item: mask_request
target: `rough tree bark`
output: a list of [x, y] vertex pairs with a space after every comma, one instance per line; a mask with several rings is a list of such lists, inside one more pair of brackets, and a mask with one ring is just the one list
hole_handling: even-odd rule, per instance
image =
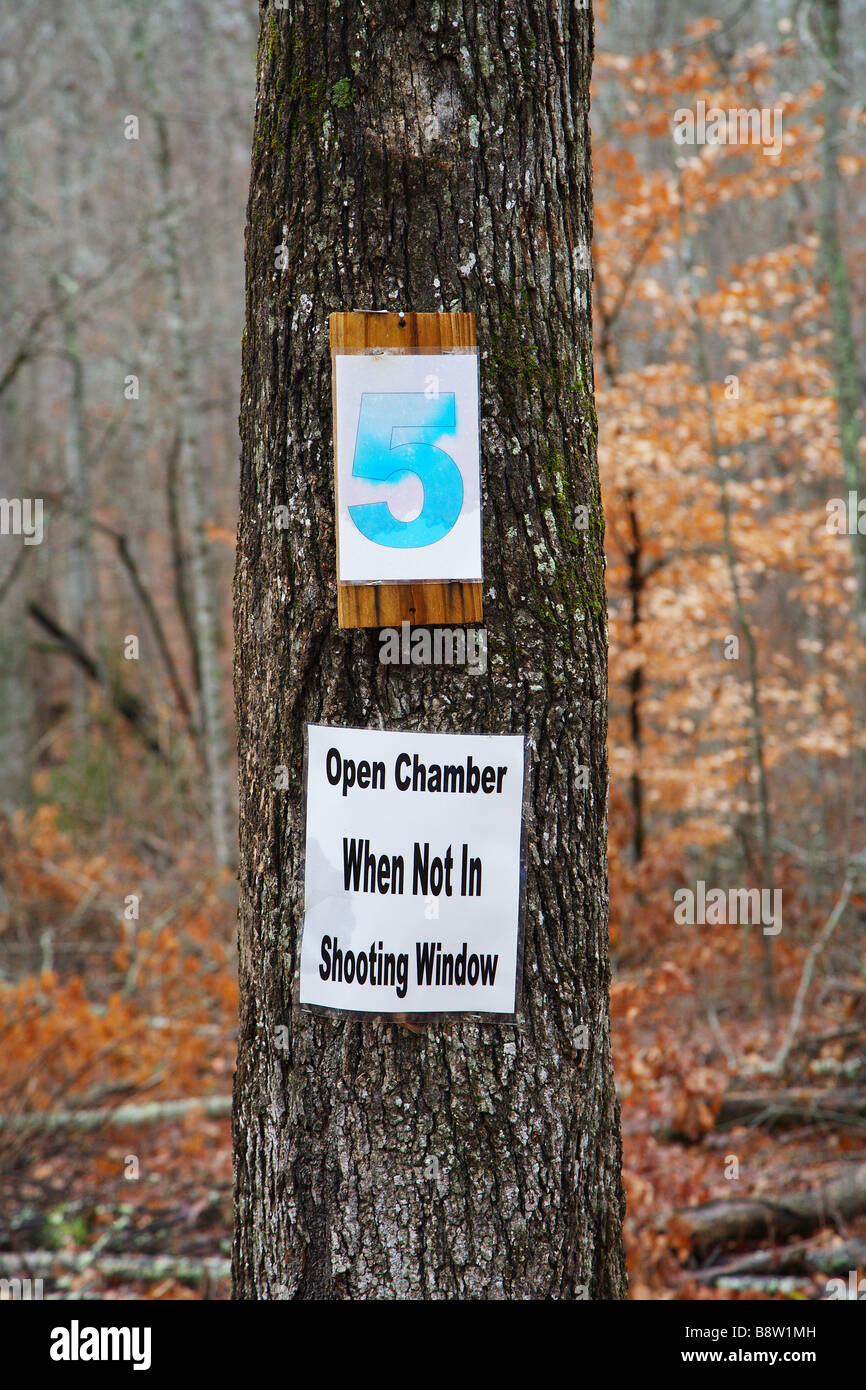
[[[291, 0], [283, 12], [263, 8], [247, 244], [247, 319], [243, 360], [241, 513], [236, 578], [236, 688], [241, 784], [240, 1026], [234, 1121], [236, 1176], [235, 1296], [243, 1298], [617, 1298], [625, 1295], [619, 1124], [609, 1046], [606, 852], [606, 621], [590, 334], [589, 271], [591, 200], [588, 112], [592, 38], [589, 12], [558, 0], [471, 0], [460, 7], [386, 0]], [[531, 767], [523, 999], [519, 1026], [431, 1020], [417, 1034], [383, 1018], [360, 1022], [293, 1012], [293, 980], [302, 923], [303, 865], [302, 758], [305, 722], [403, 729], [527, 734]], [[351, 308], [476, 312], [481, 359], [487, 672], [379, 665], [377, 633], [337, 630], [328, 313]], [[292, 530], [276, 530], [273, 509], [288, 505]], [[290, 769], [289, 791], [274, 789], [277, 766]]]

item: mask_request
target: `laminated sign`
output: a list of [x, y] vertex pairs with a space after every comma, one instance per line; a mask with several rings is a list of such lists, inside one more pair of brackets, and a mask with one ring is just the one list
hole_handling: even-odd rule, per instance
[[407, 733], [308, 726], [307, 737], [305, 912], [299, 974], [299, 1000], [302, 1005], [359, 1014], [468, 1013], [515, 1017], [521, 945], [522, 828], [524, 791], [524, 741], [520, 736]]
[[337, 545], [338, 613], [341, 627], [398, 625], [402, 621], [421, 623], [480, 621], [482, 581], [479, 386], [473, 315], [342, 313], [331, 315], [331, 333]]

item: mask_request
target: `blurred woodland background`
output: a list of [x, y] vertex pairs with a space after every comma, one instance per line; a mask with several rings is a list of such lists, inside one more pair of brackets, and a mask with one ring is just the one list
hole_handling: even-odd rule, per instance
[[[866, 378], [866, 0], [597, 0], [594, 96], [596, 384], [610, 619], [610, 877], [615, 1062], [622, 1106], [633, 1298], [827, 1297], [828, 1278], [866, 1267], [866, 828], [864, 824], [866, 537], [855, 528], [866, 466], [862, 405]], [[0, 514], [0, 1278], [43, 1278], [46, 1297], [227, 1297], [231, 1210], [230, 1096], [236, 1029], [233, 733], [230, 666], [244, 228], [259, 6], [239, 0], [0, 0], [0, 498], [43, 500], [42, 543], [26, 544], [9, 505]], [[781, 891], [782, 929], [676, 921], [675, 893], [711, 887]], [[677, 145], [674, 113], [706, 107], [781, 110], [782, 144]]]

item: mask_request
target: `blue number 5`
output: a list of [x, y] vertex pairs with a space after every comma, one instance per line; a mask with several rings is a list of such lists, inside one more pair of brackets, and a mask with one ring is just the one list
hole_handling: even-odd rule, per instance
[[376, 482], [398, 483], [407, 473], [421, 479], [424, 495], [423, 509], [414, 520], [403, 522], [394, 517], [385, 501], [348, 506], [354, 524], [365, 537], [376, 544], [398, 548], [418, 548], [437, 542], [453, 528], [462, 510], [464, 492], [462, 475], [453, 458], [429, 439], [446, 434], [456, 434], [456, 404], [453, 392], [430, 398], [423, 393], [362, 393], [352, 475]]

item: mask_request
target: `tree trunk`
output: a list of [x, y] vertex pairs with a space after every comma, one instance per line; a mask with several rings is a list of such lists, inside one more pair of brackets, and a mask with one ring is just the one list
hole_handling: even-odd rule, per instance
[[[8, 812], [31, 806], [31, 759], [33, 740], [33, 702], [27, 610], [30, 575], [26, 572], [27, 555], [22, 538], [7, 538], [0, 548], [0, 769], [0, 810]], [[0, 315], [8, 323], [15, 276], [12, 206], [13, 191], [8, 108], [0, 103]], [[31, 494], [28, 469], [23, 465], [19, 435], [19, 383], [13, 379], [8, 390], [0, 394], [0, 496], [7, 498]]]
[[211, 567], [207, 529], [208, 510], [206, 484], [210, 476], [199, 435], [194, 394], [194, 358], [190, 340], [177, 229], [178, 201], [175, 192], [168, 124], [150, 50], [145, 20], [135, 20], [134, 39], [138, 59], [150, 101], [156, 136], [156, 164], [159, 181], [162, 267], [166, 282], [177, 397], [178, 450], [176, 464], [180, 500], [188, 531], [191, 610], [188, 614], [194, 636], [200, 703], [200, 725], [207, 775], [211, 834], [215, 859], [220, 866], [233, 866], [235, 861], [220, 668], [220, 625]]
[[[314, 0], [263, 13], [247, 242], [247, 318], [243, 364], [241, 510], [236, 578], [236, 687], [241, 783], [240, 1027], [234, 1122], [236, 1177], [235, 1295], [242, 1298], [617, 1298], [625, 1296], [619, 1123], [609, 1046], [606, 849], [606, 634], [602, 515], [596, 457], [589, 303], [591, 193], [588, 112], [592, 38], [589, 12], [551, 0], [446, 7]], [[292, 1010], [303, 895], [302, 737], [306, 722], [406, 730], [525, 733], [530, 764], [523, 997], [518, 1025], [432, 1018], [414, 1033], [387, 1019], [352, 1020]], [[377, 632], [337, 630], [328, 313], [342, 308], [475, 312], [480, 346], [487, 671], [379, 665]], [[274, 508], [288, 505], [292, 531], [276, 530]], [[275, 769], [289, 767], [289, 790], [275, 790]], [[589, 507], [589, 530], [575, 522], [579, 506]]]
[[[863, 478], [859, 446], [857, 362], [852, 323], [850, 285], [838, 224], [840, 193], [839, 157], [842, 152], [842, 103], [846, 88], [843, 72], [843, 50], [840, 0], [821, 0], [819, 11], [821, 55], [823, 60], [821, 75], [824, 83], [822, 149], [822, 180], [820, 196], [821, 273], [827, 279], [832, 338], [831, 354], [835, 386], [835, 395], [845, 487], [861, 496]], [[850, 536], [857, 589], [857, 619], [861, 636], [866, 637], [866, 538], [855, 527]]]
[[[629, 679], [629, 719], [634, 765], [630, 780], [633, 821], [632, 832], [633, 864], [638, 869], [643, 858], [645, 841], [644, 794], [641, 770], [643, 746], [642, 715], [642, 699], [644, 683], [644, 668], [642, 662], [633, 665]], [[626, 495], [626, 512], [629, 523], [630, 543], [626, 556], [628, 568], [628, 587], [631, 598], [630, 636], [633, 647], [639, 648], [642, 635], [642, 600], [646, 577], [643, 565], [643, 546], [636, 501], [633, 490], [629, 489]]]
[[[86, 408], [85, 360], [79, 342], [78, 321], [76, 245], [77, 188], [75, 179], [76, 81], [70, 71], [53, 87], [52, 102], [56, 136], [55, 160], [58, 196], [58, 265], [52, 281], [69, 381], [65, 423], [64, 457], [70, 528], [69, 555], [66, 568], [63, 621], [77, 642], [88, 644], [91, 634], [100, 683], [104, 684], [104, 648], [93, 538], [93, 507]], [[89, 737], [88, 691], [86, 678], [78, 671], [73, 676], [72, 715], [75, 738], [82, 752]], [[70, 27], [68, 8], [61, 0], [54, 0], [55, 43], [62, 45], [69, 40]]]

